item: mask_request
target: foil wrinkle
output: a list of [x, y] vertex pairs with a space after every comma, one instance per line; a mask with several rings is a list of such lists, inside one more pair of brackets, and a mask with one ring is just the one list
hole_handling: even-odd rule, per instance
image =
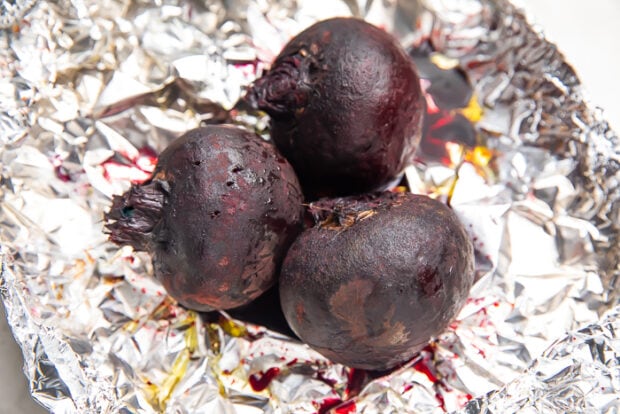
[[[21, 347], [32, 395], [40, 404], [54, 413], [385, 413], [615, 412], [619, 409], [618, 306], [620, 187], [620, 144], [605, 121], [583, 101], [579, 79], [558, 50], [528, 25], [523, 15], [506, 0], [332, 1], [276, 1], [264, 0], [127, 2], [122, 0], [2, 1], [0, 24], [0, 254], [2, 261], [0, 292], [14, 336]], [[334, 364], [299, 341], [263, 327], [233, 319], [226, 313], [204, 315], [179, 307], [153, 278], [150, 256], [110, 244], [102, 229], [102, 218], [113, 196], [150, 177], [159, 152], [186, 130], [210, 123], [232, 123], [250, 128], [269, 139], [267, 116], [246, 110], [237, 103], [247, 87], [264, 72], [289, 38], [316, 21], [338, 15], [363, 18], [396, 35], [406, 50], [431, 44], [438, 62], [462, 69], [473, 86], [473, 101], [456, 112], [472, 121], [476, 137], [469, 143], [456, 137], [441, 144], [442, 157], [418, 156], [404, 174], [410, 190], [448, 202], [465, 225], [475, 246], [477, 281], [456, 321], [412, 360], [390, 373], [363, 372]]]

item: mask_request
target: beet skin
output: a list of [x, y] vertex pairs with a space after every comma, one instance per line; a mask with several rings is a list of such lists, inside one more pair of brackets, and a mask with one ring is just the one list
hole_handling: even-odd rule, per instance
[[453, 212], [442, 203], [424, 196], [384, 192], [350, 198], [321, 201], [310, 205], [317, 224], [303, 232], [292, 245], [283, 264], [279, 282], [282, 308], [292, 330], [307, 344], [333, 361], [352, 367], [373, 370], [386, 370], [406, 361], [427, 344], [430, 338], [442, 332], [464, 304], [474, 279], [474, 258], [471, 240]]
[[283, 49], [268, 72], [256, 81], [247, 94], [246, 101], [271, 115], [270, 133], [278, 148], [294, 167], [307, 197], [332, 196], [355, 194], [381, 189], [396, 179], [411, 160], [421, 135], [424, 102], [414, 64], [393, 37], [384, 31], [361, 20], [350, 18], [334, 18], [317, 23], [293, 38]]
[[233, 126], [212, 126], [191, 131], [171, 143], [161, 154], [152, 178], [142, 185], [135, 185], [123, 195], [114, 197], [112, 207], [105, 217], [111, 240], [119, 245], [128, 244], [152, 254], [155, 276], [164, 286], [169, 294], [186, 307], [201, 311], [229, 309], [248, 303], [274, 285], [277, 272], [288, 247], [300, 230], [303, 198], [294, 170], [272, 145], [255, 134]]

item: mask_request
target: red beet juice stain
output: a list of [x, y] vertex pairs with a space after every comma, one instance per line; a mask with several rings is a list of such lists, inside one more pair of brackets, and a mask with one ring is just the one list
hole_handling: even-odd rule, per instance
[[321, 401], [316, 414], [351, 414], [356, 413], [356, 405], [353, 400], [343, 401], [339, 398], [335, 397], [328, 397]]
[[438, 379], [435, 375], [430, 369], [425, 360], [420, 360], [413, 365], [413, 367], [416, 371], [420, 372], [426, 376], [433, 384], [437, 382], [439, 380]]
[[365, 383], [368, 377], [367, 373], [364, 369], [359, 369], [351, 368], [347, 375], [347, 385], [344, 394], [345, 399], [347, 399], [358, 395]]
[[445, 412], [446, 412], [446, 407], [444, 398], [438, 391], [435, 395], [435, 397], [438, 402], [441, 409]]
[[342, 403], [342, 399], [335, 397], [328, 397], [321, 401], [318, 405], [318, 409], [317, 414], [327, 414], [332, 408], [336, 407]]
[[336, 385], [337, 381], [337, 380], [330, 378], [328, 378], [326, 377], [324, 372], [320, 371], [319, 370], [316, 374], [316, 379], [323, 382], [331, 387], [333, 387]]
[[356, 412], [356, 405], [354, 401], [347, 401], [342, 404], [334, 408], [333, 411], [334, 414], [351, 414]]
[[280, 369], [277, 367], [271, 367], [267, 371], [253, 374], [249, 377], [249, 383], [253, 390], [258, 392], [263, 390], [267, 388], [273, 379], [280, 374]]

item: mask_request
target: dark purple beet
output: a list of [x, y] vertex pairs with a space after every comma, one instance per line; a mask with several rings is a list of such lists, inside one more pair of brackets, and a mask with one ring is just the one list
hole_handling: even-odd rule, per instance
[[307, 344], [333, 361], [355, 368], [382, 370], [391, 368], [409, 359], [429, 342], [430, 338], [442, 332], [464, 304], [474, 279], [474, 258], [471, 240], [453, 212], [441, 202], [419, 195], [385, 192], [350, 198], [321, 201], [309, 206], [317, 224], [303, 232], [292, 245], [284, 261], [280, 277], [280, 292], [283, 312], [293, 331]]
[[305, 193], [309, 197], [355, 194], [380, 189], [394, 180], [411, 160], [420, 137], [424, 106], [424, 102], [414, 64], [393, 37], [384, 31], [361, 20], [350, 18], [335, 18], [317, 23], [299, 34], [285, 46], [267, 73], [256, 81], [245, 98], [249, 103], [267, 112], [271, 118], [271, 136], [280, 150], [295, 168]]
[[151, 179], [141, 185], [135, 185], [123, 195], [114, 197], [111, 210], [105, 216], [111, 240], [119, 245], [128, 244], [152, 254], [155, 276], [162, 282], [168, 293], [186, 307], [202, 311], [229, 309], [246, 304], [270, 288], [276, 282], [276, 274], [287, 249], [300, 230], [303, 197], [293, 169], [272, 145], [255, 134], [233, 126], [211, 126], [191, 131], [171, 143], [161, 154]]

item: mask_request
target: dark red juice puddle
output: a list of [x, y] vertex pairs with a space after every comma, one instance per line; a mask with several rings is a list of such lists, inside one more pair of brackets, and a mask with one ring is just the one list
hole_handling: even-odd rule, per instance
[[267, 388], [273, 379], [280, 374], [280, 369], [277, 367], [271, 367], [267, 371], [253, 374], [249, 377], [249, 383], [254, 391], [261, 391]]
[[367, 382], [369, 378], [368, 370], [359, 369], [351, 368], [347, 375], [347, 386], [345, 390], [344, 395], [345, 399], [348, 399], [358, 395], [363, 387]]
[[444, 398], [438, 391], [435, 395], [436, 400], [438, 401], [441, 409], [445, 412], [447, 412]]
[[318, 371], [316, 374], [316, 379], [326, 384], [331, 387], [333, 387], [336, 385], [337, 381], [337, 380], [330, 378], [325, 377], [325, 375], [322, 371]]
[[335, 397], [328, 397], [321, 401], [318, 405], [318, 409], [317, 414], [327, 414], [332, 408], [336, 407], [342, 403], [342, 399]]
[[354, 401], [347, 401], [342, 404], [334, 408], [333, 411], [334, 414], [346, 414], [355, 413], [356, 411], [356, 405]]
[[57, 178], [64, 182], [68, 182], [71, 181], [71, 177], [66, 168], [61, 165], [59, 165], [54, 167], [54, 170]]
[[421, 360], [417, 362], [416, 362], [413, 366], [415, 370], [424, 374], [433, 384], [437, 382], [439, 380], [438, 379], [428, 366], [426, 360]]

